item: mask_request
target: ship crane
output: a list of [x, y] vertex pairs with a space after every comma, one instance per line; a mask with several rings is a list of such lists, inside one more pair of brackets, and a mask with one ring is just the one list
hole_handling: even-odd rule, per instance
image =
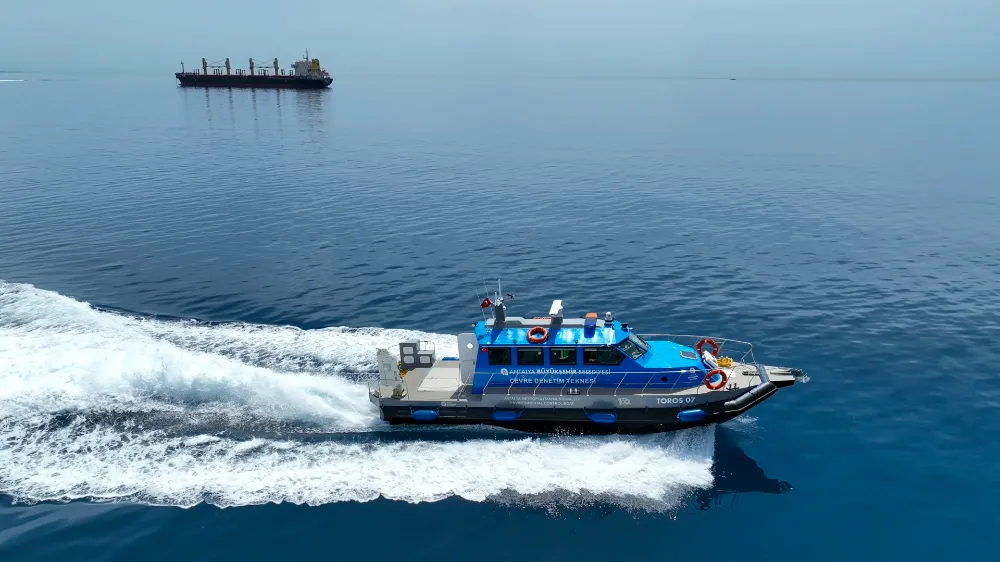
[[[249, 58], [250, 73], [251, 75], [256, 74], [255, 69], [269, 66], [273, 67], [275, 77], [282, 74], [279, 64], [277, 57], [272, 60], [274, 61], [267, 62], [263, 59], [259, 59]], [[265, 71], [260, 73], [265, 76], [268, 71]]]
[[[226, 69], [225, 75], [231, 75], [231, 66], [229, 58], [227, 58], [223, 61], [209, 61], [202, 57], [202, 70], [205, 75], [209, 74], [208, 70], [209, 68], [216, 69], [211, 74], [221, 74], [221, 69]], [[182, 63], [182, 71], [183, 69], [183, 61]]]

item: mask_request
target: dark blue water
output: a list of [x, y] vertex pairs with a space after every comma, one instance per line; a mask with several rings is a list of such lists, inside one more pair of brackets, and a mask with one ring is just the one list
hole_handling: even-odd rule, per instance
[[[994, 557], [1000, 471], [1000, 227], [1000, 83], [341, 79], [327, 92], [180, 90], [165, 77], [25, 75], [25, 82], [0, 82], [0, 364], [0, 557], [4, 560], [232, 560], [315, 557], [353, 560], [680, 559], [817, 560]], [[642, 331], [717, 334], [755, 342], [759, 360], [806, 369], [812, 382], [784, 390], [745, 417], [718, 427], [643, 437], [535, 437], [493, 430], [391, 431], [381, 426], [364, 395], [376, 348], [416, 334], [446, 349], [479, 314], [476, 290], [485, 278], [502, 278], [515, 314], [536, 315], [560, 297], [570, 313], [610, 310]]]

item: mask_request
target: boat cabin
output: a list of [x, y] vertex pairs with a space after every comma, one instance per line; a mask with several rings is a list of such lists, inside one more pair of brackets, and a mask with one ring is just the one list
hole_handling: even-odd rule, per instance
[[575, 394], [581, 391], [593, 393], [605, 389], [659, 389], [686, 388], [702, 384], [708, 368], [693, 348], [670, 341], [644, 338], [608, 313], [602, 319], [592, 312], [580, 318], [565, 318], [561, 300], [554, 300], [548, 316], [531, 318], [508, 317], [502, 300], [493, 306], [493, 317], [476, 323], [473, 333], [459, 334], [458, 339], [461, 376], [463, 382], [471, 385], [472, 395], [502, 390], [508, 392], [524, 389], [562, 387], [565, 394]]

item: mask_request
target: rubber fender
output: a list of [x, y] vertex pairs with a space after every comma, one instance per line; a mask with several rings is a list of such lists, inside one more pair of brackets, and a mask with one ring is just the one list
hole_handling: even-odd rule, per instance
[[694, 422], [699, 421], [705, 418], [706, 412], [702, 409], [690, 409], [688, 410], [683, 410], [678, 413], [677, 417], [680, 421], [687, 422]]
[[411, 415], [414, 420], [421, 421], [432, 421], [437, 419], [439, 414], [438, 410], [434, 409], [418, 409], [414, 410], [411, 410]]
[[617, 414], [610, 412], [601, 412], [589, 413], [588, 411], [587, 415], [590, 419], [592, 421], [596, 423], [609, 424], [617, 422]]
[[744, 408], [752, 402], [754, 398], [751, 390], [745, 393], [732, 400], [727, 401], [723, 404], [726, 411], [739, 410]]
[[763, 398], [768, 396], [776, 390], [776, 386], [771, 382], [766, 382], [765, 384], [759, 385], [749, 392], [757, 398]]
[[747, 407], [753, 403], [773, 393], [776, 389], [775, 385], [769, 381], [754, 388], [740, 396], [723, 404], [726, 411], [741, 410]]
[[523, 412], [523, 410], [518, 411], [514, 410], [493, 410], [492, 417], [495, 421], [504, 422], [514, 421], [520, 417]]

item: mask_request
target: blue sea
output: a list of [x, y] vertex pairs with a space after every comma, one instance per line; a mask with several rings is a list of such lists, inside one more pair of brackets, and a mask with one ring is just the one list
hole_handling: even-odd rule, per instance
[[[780, 561], [996, 559], [1000, 469], [1000, 97], [1000, 82], [427, 78], [337, 77], [330, 91], [181, 90], [169, 75], [5, 75], [0, 101], [0, 561], [181, 560], [714, 560]], [[805, 369], [811, 381], [784, 390], [734, 422], [675, 433], [640, 436], [542, 436], [479, 427], [418, 430], [385, 427], [365, 395], [377, 348], [412, 336], [431, 340], [445, 353], [479, 316], [484, 283], [514, 294], [510, 313], [534, 317], [562, 298], [568, 315], [610, 311], [642, 332], [709, 334], [753, 341], [759, 361]]]

